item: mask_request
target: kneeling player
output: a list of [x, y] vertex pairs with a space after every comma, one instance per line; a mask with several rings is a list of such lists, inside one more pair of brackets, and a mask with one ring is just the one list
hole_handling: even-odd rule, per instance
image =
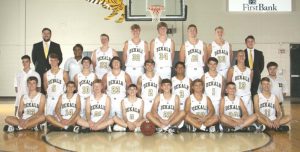
[[288, 131], [290, 127], [283, 125], [286, 124], [290, 121], [290, 117], [288, 116], [283, 116], [282, 114], [282, 110], [280, 106], [278, 98], [273, 94], [271, 94], [270, 85], [270, 80], [267, 76], [261, 79], [261, 81], [262, 93], [260, 93], [254, 96], [254, 104], [255, 112], [258, 116], [258, 122], [262, 124], [264, 129], [266, 125], [269, 129], [274, 129], [280, 131]]
[[163, 79], [161, 83], [162, 94], [158, 95], [155, 99], [152, 107], [151, 112], [147, 113], [147, 119], [149, 120], [157, 126], [159, 127], [159, 132], [165, 131], [164, 132], [168, 131], [170, 133], [177, 133], [177, 127], [185, 117], [185, 112], [179, 110], [179, 97], [176, 95], [172, 94], [172, 84], [171, 80], [167, 79]]
[[45, 96], [39, 92], [37, 90], [38, 79], [36, 77], [32, 76], [27, 79], [27, 81], [28, 93], [24, 95], [21, 97], [18, 112], [18, 117], [13, 116], [9, 116], [5, 118], [5, 122], [10, 125], [5, 125], [4, 127], [4, 131], [9, 132], [13, 132], [19, 130], [26, 129], [30, 129], [37, 126], [41, 126], [39, 124], [45, 121], [44, 111], [45, 105]]
[[114, 123], [113, 119], [109, 118], [109, 115], [111, 107], [111, 101], [109, 97], [105, 94], [100, 91], [103, 89], [102, 82], [100, 79], [96, 79], [93, 83], [93, 93], [86, 101], [86, 120], [82, 119], [84, 118], [80, 118], [77, 122], [77, 124], [87, 129], [84, 130], [87, 131], [102, 131], [107, 128], [107, 132], [111, 132], [111, 128], [108, 126], [110, 126]]
[[[207, 131], [207, 127], [209, 127], [217, 123], [218, 122], [218, 118], [215, 114], [215, 110], [209, 97], [202, 93], [204, 92], [203, 87], [204, 89], [203, 83], [204, 82], [199, 79], [197, 79], [192, 82], [191, 90], [192, 88], [192, 93], [187, 99], [185, 105], [185, 109], [186, 115], [185, 119], [187, 123], [196, 128], [191, 131], [196, 131], [196, 129], [199, 129], [203, 131]], [[216, 130], [212, 128], [208, 131], [213, 132]]]
[[[122, 112], [123, 118], [120, 118], [117, 116], [114, 117], [114, 120], [117, 125], [114, 126], [114, 130], [117, 131], [127, 130], [125, 128], [127, 128], [131, 131], [139, 132], [140, 131], [140, 127], [143, 121], [144, 121], [143, 116], [144, 104], [142, 99], [137, 97], [137, 87], [135, 84], [131, 84], [128, 89], [128, 97], [122, 100], [121, 104], [122, 108]], [[124, 128], [125, 129], [118, 128], [117, 124], [118, 125]]]
[[220, 121], [224, 128], [224, 131], [227, 132], [234, 128], [234, 131], [242, 130], [243, 131], [255, 131], [255, 127], [250, 125], [254, 123], [257, 119], [257, 118], [256, 114], [250, 115], [249, 116], [245, 106], [244, 103], [239, 96], [235, 96], [236, 92], [236, 87], [235, 83], [231, 82], [228, 82], [226, 86], [226, 90], [227, 96], [223, 97], [221, 101], [220, 108]]
[[60, 96], [55, 108], [55, 116], [51, 115], [47, 115], [46, 118], [47, 122], [48, 122], [54, 126], [56, 126], [54, 127], [50, 127], [50, 130], [57, 130], [55, 127], [58, 127], [65, 130], [74, 131], [75, 133], [79, 133], [79, 127], [77, 126], [74, 127], [79, 116], [81, 106], [79, 94], [73, 92], [77, 89], [76, 88], [75, 82], [71, 81], [68, 81], [66, 85], [66, 93], [65, 93]]

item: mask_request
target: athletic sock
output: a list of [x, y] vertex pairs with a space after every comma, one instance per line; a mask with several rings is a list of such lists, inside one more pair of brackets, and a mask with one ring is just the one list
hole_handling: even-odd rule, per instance
[[69, 126], [64, 126], [64, 129], [67, 130]]
[[206, 126], [202, 124], [199, 129], [203, 131], [207, 130], [206, 129]]

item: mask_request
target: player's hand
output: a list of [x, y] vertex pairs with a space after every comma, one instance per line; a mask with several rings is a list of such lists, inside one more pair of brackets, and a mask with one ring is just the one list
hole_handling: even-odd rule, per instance
[[280, 123], [279, 119], [277, 119], [273, 121], [274, 126], [277, 130], [279, 128], [280, 124]]
[[68, 120], [64, 119], [62, 119], [61, 122], [63, 125], [68, 125]]
[[135, 125], [133, 123], [129, 122], [127, 122], [127, 126], [129, 129], [129, 130], [133, 131], [135, 129]]
[[19, 120], [19, 125], [20, 127], [26, 129], [24, 128], [26, 120], [22, 119]]
[[88, 122], [89, 124], [90, 129], [92, 129], [93, 131], [94, 126], [94, 122], [90, 121]]
[[163, 120], [163, 122], [162, 123], [166, 126], [168, 126], [170, 122], [168, 121], [170, 120]]

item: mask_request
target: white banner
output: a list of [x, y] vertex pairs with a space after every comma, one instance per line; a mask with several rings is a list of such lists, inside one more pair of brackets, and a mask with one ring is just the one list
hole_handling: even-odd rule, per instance
[[291, 12], [292, 10], [292, 0], [228, 0], [228, 11], [231, 12]]

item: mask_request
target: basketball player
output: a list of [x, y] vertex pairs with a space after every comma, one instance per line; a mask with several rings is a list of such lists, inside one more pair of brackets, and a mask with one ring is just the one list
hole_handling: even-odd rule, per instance
[[204, 68], [206, 61], [207, 63], [207, 50], [206, 43], [205, 43], [197, 38], [197, 29], [196, 25], [192, 24], [190, 24], [187, 29], [188, 39], [185, 43], [181, 46], [179, 54], [179, 61], [184, 62], [185, 62], [186, 67], [186, 71], [185, 72], [187, 77], [192, 80], [199, 79], [201, 78], [204, 73], [203, 66]]
[[[191, 125], [197, 129], [204, 131], [207, 131], [207, 128], [209, 128], [217, 123], [218, 123], [218, 118], [215, 114], [215, 110], [211, 101], [209, 97], [207, 97], [204, 93], [204, 84], [202, 80], [198, 79], [197, 79], [192, 82], [192, 86], [191, 88], [192, 94], [186, 99], [185, 108], [186, 115], [185, 120], [187, 123]], [[216, 130], [210, 129], [210, 132], [214, 132]], [[195, 131], [194, 129], [191, 131]]]
[[112, 70], [105, 74], [102, 81], [103, 85], [103, 90], [106, 90], [107, 95], [111, 98], [111, 105], [110, 116], [111, 118], [115, 116], [116, 115], [122, 119], [121, 102], [125, 97], [126, 95], [126, 89], [131, 83], [131, 79], [130, 77], [125, 71], [121, 70], [122, 64], [121, 60], [120, 58], [116, 56], [117, 57], [113, 57], [109, 65]]
[[81, 109], [80, 114], [81, 118], [85, 118], [85, 107], [86, 98], [90, 96], [91, 94], [92, 89], [92, 85], [93, 81], [98, 77], [91, 71], [90, 72], [91, 59], [88, 57], [84, 57], [81, 62], [82, 62], [82, 64], [83, 70], [79, 73], [74, 76], [75, 83], [78, 89], [78, 93], [81, 99], [80, 98], [81, 104]]
[[[226, 90], [227, 96], [223, 97], [221, 101], [220, 108], [220, 121], [222, 125], [225, 128], [234, 128], [234, 131], [242, 130], [245, 131], [255, 131], [255, 127], [250, 125], [254, 123], [257, 119], [257, 115], [255, 114], [248, 115], [248, 113], [244, 103], [239, 96], [236, 96], [236, 87], [235, 83], [229, 81], [226, 85]], [[227, 129], [223, 131], [229, 131]]]
[[211, 56], [208, 60], [208, 65], [209, 71], [204, 74], [201, 78], [205, 85], [205, 93], [211, 100], [215, 110], [216, 115], [219, 115], [219, 107], [220, 101], [224, 93], [223, 94], [225, 80], [224, 79], [222, 75], [218, 73], [217, 68], [218, 64], [218, 60], [216, 58], [212, 57]]
[[174, 58], [175, 52], [174, 53], [175, 48], [175, 44], [173, 40], [167, 37], [167, 30], [168, 28], [166, 23], [165, 22], [161, 22], [157, 24], [158, 37], [154, 39], [150, 42], [150, 58], [152, 58], [155, 62], [156, 64], [155, 69], [162, 79], [171, 79], [171, 69]]
[[113, 124], [114, 122], [112, 118], [109, 118], [110, 111], [111, 107], [111, 102], [110, 97], [103, 93], [102, 92], [103, 87], [102, 82], [100, 79], [96, 79], [93, 83], [93, 94], [92, 94], [87, 98], [86, 103], [86, 119], [80, 118], [78, 119], [77, 124], [85, 128], [89, 128], [84, 131], [100, 131], [106, 128], [108, 128], [107, 132], [111, 131], [109, 126]]
[[180, 104], [179, 98], [176, 94], [172, 94], [172, 84], [171, 80], [167, 79], [163, 79], [161, 83], [161, 85], [162, 93], [156, 96], [151, 111], [146, 114], [148, 120], [149, 120], [153, 123], [158, 127], [159, 127], [159, 132], [162, 132], [177, 133], [177, 126], [181, 123], [185, 116], [185, 112], [179, 110], [180, 108], [179, 104]]
[[184, 62], [180, 62], [180, 61], [176, 63], [175, 66], [176, 75], [173, 77], [172, 78], [172, 87], [173, 93], [177, 95], [179, 97], [180, 103], [180, 110], [184, 110], [184, 107], [186, 99], [189, 97], [190, 93], [190, 88], [191, 80], [187, 77], [185, 75], [185, 66]]
[[137, 86], [138, 92], [138, 96], [139, 96], [143, 99], [144, 103], [144, 118], [146, 118], [146, 114], [151, 111], [152, 106], [153, 102], [159, 91], [161, 79], [159, 75], [154, 71], [155, 62], [151, 59], [147, 59], [144, 64], [145, 72], [143, 75], [138, 78]]
[[252, 115], [253, 113], [253, 105], [251, 97], [251, 84], [253, 76], [253, 71], [249, 68], [245, 66], [245, 54], [244, 50], [239, 50], [237, 53], [237, 65], [236, 65], [232, 67], [228, 70], [227, 78], [227, 82], [234, 82], [236, 85], [237, 86], [236, 91], [236, 95], [241, 97], [242, 101], [243, 101], [249, 115]]
[[66, 93], [62, 94], [59, 98], [55, 108], [55, 116], [53, 115], [47, 115], [46, 118], [47, 122], [48, 122], [54, 126], [66, 130], [74, 131], [75, 133], [79, 133], [80, 130], [79, 130], [78, 126], [73, 127], [76, 123], [78, 119], [80, 111], [80, 96], [76, 93], [74, 93], [76, 89], [76, 87], [75, 82], [69, 80], [66, 84]]
[[[128, 127], [129, 131], [140, 132], [140, 127], [141, 125], [144, 121], [143, 114], [144, 104], [142, 99], [137, 97], [137, 87], [135, 84], [131, 84], [128, 88], [128, 96], [122, 100], [121, 104], [123, 117], [121, 118], [117, 116], [114, 117], [114, 122], [118, 125], [124, 128], [124, 132]], [[116, 131], [118, 131], [118, 129], [115, 129], [116, 124], [114, 127], [115, 132]]]
[[102, 79], [103, 75], [107, 73], [109, 69], [109, 64], [111, 60], [114, 56], [118, 56], [117, 52], [109, 46], [109, 36], [106, 34], [101, 34], [101, 36], [100, 37], [102, 46], [94, 51], [92, 54], [91, 59], [92, 57], [92, 62], [94, 69], [94, 70], [96, 74], [99, 79]]
[[12, 132], [25, 129], [30, 129], [34, 127], [39, 126], [39, 124], [45, 121], [44, 111], [45, 105], [45, 96], [41, 93], [37, 91], [38, 78], [31, 76], [27, 79], [28, 92], [21, 97], [18, 112], [18, 117], [14, 116], [8, 116], [5, 118], [5, 122], [9, 125], [5, 125], [3, 130], [7, 132]]
[[44, 115], [54, 115], [55, 106], [56, 106], [58, 99], [61, 94], [63, 94], [65, 86], [65, 83], [68, 82], [68, 74], [64, 70], [59, 68], [58, 63], [59, 65], [59, 60], [57, 55], [52, 53], [49, 57], [49, 62], [51, 67], [52, 68], [45, 73], [44, 74], [44, 88], [46, 92], [47, 96], [46, 110], [46, 114]]
[[212, 43], [208, 45], [208, 56], [217, 58], [218, 62], [217, 72], [218, 71], [225, 79], [227, 76], [227, 72], [233, 59], [233, 55], [232, 48], [231, 44], [224, 40], [223, 38], [224, 32], [224, 28], [220, 26], [219, 26], [215, 28], [215, 39]]
[[140, 38], [140, 34], [141, 30], [140, 26], [137, 24], [133, 24], [131, 27], [131, 29], [132, 39], [126, 41], [123, 49], [123, 60], [125, 63], [126, 68], [126, 72], [130, 75], [132, 82], [132, 83], [137, 84], [137, 80], [139, 76], [141, 76], [144, 72], [143, 65], [146, 59], [147, 60], [149, 58], [148, 43]]
[[258, 93], [258, 94], [254, 96], [254, 104], [255, 112], [258, 116], [258, 122], [270, 129], [274, 129], [280, 131], [288, 131], [290, 127], [283, 125], [286, 124], [291, 120], [289, 116], [283, 116], [281, 111], [282, 111], [280, 106], [278, 97], [271, 93], [270, 79], [267, 77], [265, 77], [261, 79], [261, 81], [262, 93]]

